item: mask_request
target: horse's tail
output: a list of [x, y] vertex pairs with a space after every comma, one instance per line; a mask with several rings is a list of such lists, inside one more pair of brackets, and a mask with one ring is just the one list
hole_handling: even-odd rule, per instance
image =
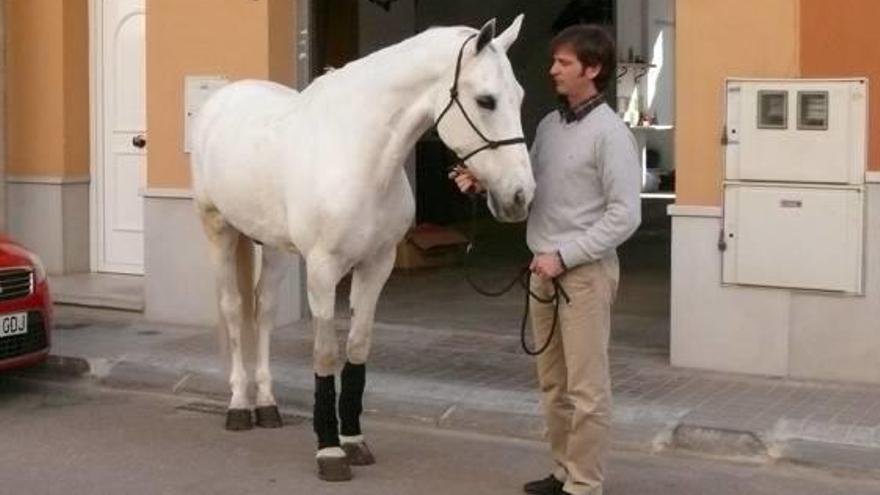
[[[234, 230], [227, 224], [218, 210], [207, 200], [196, 198], [196, 206], [210, 244], [213, 250], [219, 249], [217, 236], [226, 235], [236, 235], [234, 260], [237, 283], [237, 289], [242, 299], [241, 312], [242, 325], [240, 342], [243, 360], [248, 374], [253, 372], [256, 359], [257, 330], [255, 320], [255, 251], [253, 242], [245, 236]], [[219, 324], [216, 325], [218, 344], [224, 363], [229, 365], [231, 357], [229, 341], [228, 323], [220, 310], [218, 305], [218, 313]], [[218, 253], [211, 253], [216, 257]]]
[[241, 340], [242, 357], [244, 362], [245, 368], [252, 378], [255, 369], [257, 354], [257, 330], [255, 315], [256, 298], [255, 283], [255, 246], [252, 240], [240, 234], [236, 248], [236, 266], [238, 286], [242, 299], [242, 317]]

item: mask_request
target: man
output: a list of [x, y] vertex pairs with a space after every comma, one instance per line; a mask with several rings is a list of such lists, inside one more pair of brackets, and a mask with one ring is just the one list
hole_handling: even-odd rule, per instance
[[[558, 327], [546, 351], [537, 358], [537, 369], [554, 468], [548, 477], [524, 484], [525, 493], [537, 495], [602, 495], [604, 454], [610, 442], [611, 396], [608, 355], [611, 309], [617, 291], [619, 268], [616, 247], [626, 240], [640, 224], [640, 165], [633, 135], [604, 101], [603, 92], [614, 79], [614, 45], [609, 35], [598, 26], [576, 25], [561, 31], [551, 42], [553, 58], [550, 74], [563, 107], [545, 116], [538, 127], [531, 154], [537, 187], [527, 226], [527, 242], [533, 254], [531, 290], [545, 298], [553, 295], [553, 279], [559, 282], [570, 297], [570, 303], [560, 305]], [[531, 301], [534, 341], [540, 345], [549, 337], [554, 317], [552, 305]], [[480, 184], [462, 168], [452, 175], [461, 191], [482, 190]]]

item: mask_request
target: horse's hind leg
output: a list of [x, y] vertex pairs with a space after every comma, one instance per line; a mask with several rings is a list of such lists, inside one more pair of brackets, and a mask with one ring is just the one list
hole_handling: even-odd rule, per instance
[[376, 462], [365, 442], [360, 425], [360, 419], [365, 381], [366, 362], [370, 351], [376, 304], [380, 293], [392, 270], [395, 258], [395, 249], [386, 249], [376, 256], [359, 264], [354, 268], [350, 301], [352, 312], [352, 321], [347, 343], [347, 361], [342, 372], [339, 412], [341, 423], [341, 445], [351, 465], [368, 465]]
[[262, 249], [262, 267], [255, 295], [255, 308], [257, 335], [257, 345], [255, 375], [256, 387], [256, 426], [267, 428], [276, 428], [282, 426], [282, 422], [272, 390], [272, 378], [269, 364], [270, 350], [270, 339], [274, 326], [277, 312], [280, 284], [285, 272], [287, 257], [285, 252], [265, 245]]
[[216, 269], [220, 311], [221, 327], [225, 326], [228, 334], [228, 349], [231, 360], [230, 378], [231, 396], [227, 412], [226, 430], [246, 430], [252, 428], [250, 405], [246, 395], [247, 385], [247, 375], [244, 363], [243, 348], [252, 339], [242, 338], [245, 325], [247, 324], [249, 304], [247, 305], [242, 296], [242, 289], [239, 285], [239, 268], [251, 268], [249, 264], [247, 267], [239, 267], [239, 250], [247, 248], [249, 253], [250, 246], [239, 246], [243, 242], [251, 242], [242, 238], [240, 233], [225, 221], [219, 211], [212, 206], [206, 206], [199, 204], [199, 210], [203, 225], [212, 246], [212, 256]]
[[336, 411], [335, 373], [337, 368], [338, 346], [334, 323], [334, 313], [336, 288], [344, 269], [332, 255], [321, 252], [309, 254], [306, 259], [308, 296], [313, 319], [314, 333], [314, 345], [315, 399], [313, 417], [314, 430], [318, 438], [317, 464], [319, 477], [326, 481], [346, 481], [351, 479], [351, 471], [344, 452], [340, 447], [340, 443]]

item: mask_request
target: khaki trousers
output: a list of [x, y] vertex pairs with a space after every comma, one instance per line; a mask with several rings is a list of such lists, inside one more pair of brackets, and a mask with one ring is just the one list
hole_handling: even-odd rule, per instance
[[[610, 439], [611, 413], [611, 395], [608, 353], [610, 329], [611, 307], [616, 296], [619, 277], [619, 264], [616, 254], [600, 261], [575, 267], [562, 275], [557, 279], [570, 297], [570, 303], [560, 302], [559, 319], [555, 333], [546, 351], [537, 357], [537, 371], [551, 451], [555, 462], [554, 476], [565, 483], [564, 490], [573, 495], [602, 495], [603, 463]], [[530, 305], [532, 327], [536, 346], [544, 345], [553, 321], [554, 305], [541, 303], [531, 298]], [[545, 299], [553, 294], [553, 283], [532, 275], [531, 288], [534, 293]]]

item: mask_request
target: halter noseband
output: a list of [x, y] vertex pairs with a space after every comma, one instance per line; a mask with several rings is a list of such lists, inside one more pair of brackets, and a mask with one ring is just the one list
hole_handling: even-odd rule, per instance
[[465, 161], [477, 154], [488, 149], [495, 149], [502, 146], [526, 143], [524, 137], [519, 137], [500, 140], [491, 140], [484, 135], [475, 124], [466, 111], [458, 97], [458, 85], [464, 49], [468, 42], [477, 36], [477, 34], [473, 34], [466, 39], [462, 45], [458, 54], [453, 85], [450, 89], [450, 100], [435, 122], [435, 128], [439, 126], [440, 122], [454, 104], [456, 104], [472, 129], [486, 144], [469, 153], [463, 157], [459, 157], [459, 162], [466, 167]]

